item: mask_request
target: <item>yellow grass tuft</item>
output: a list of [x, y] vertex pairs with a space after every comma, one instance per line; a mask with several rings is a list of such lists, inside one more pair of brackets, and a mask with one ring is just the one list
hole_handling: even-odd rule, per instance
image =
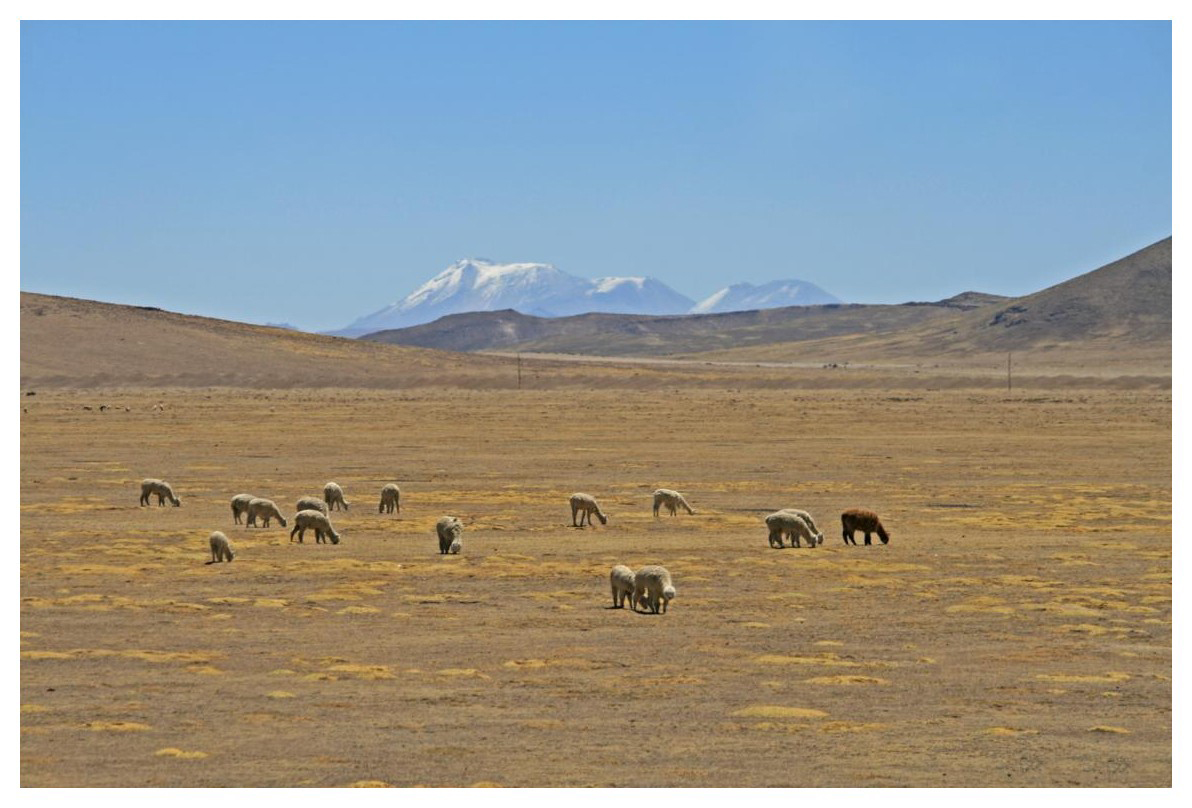
[[282, 690], [274, 690], [266, 694], [267, 697], [273, 699], [287, 699], [296, 697], [294, 693]]
[[1117, 734], [1131, 734], [1131, 731], [1125, 728], [1105, 725], [1100, 725], [1088, 728], [1090, 732], [1095, 732]]
[[1017, 728], [1001, 726], [995, 726], [983, 730], [984, 734], [1009, 737], [1025, 735], [1037, 735], [1039, 731], [1035, 729]]
[[155, 756], [170, 757], [178, 759], [202, 759], [208, 757], [207, 753], [198, 750], [188, 751], [172, 747], [156, 750]]
[[1122, 672], [1109, 672], [1103, 675], [1069, 674], [1037, 674], [1035, 678], [1045, 681], [1071, 683], [1089, 682], [1093, 683], [1120, 682], [1130, 680], [1132, 675]]
[[802, 680], [804, 683], [828, 685], [886, 684], [889, 684], [888, 680], [877, 677], [873, 677], [860, 675], [837, 675], [833, 676], [826, 676], [814, 677]]
[[770, 718], [824, 718], [829, 714], [817, 709], [771, 705], [753, 705], [733, 712], [732, 716], [743, 717]]
[[148, 725], [143, 723], [135, 722], [116, 721], [112, 722], [102, 721], [86, 722], [83, 726], [92, 731], [106, 731], [123, 732], [146, 731], [152, 728]]
[[387, 782], [379, 780], [358, 780], [347, 785], [346, 787], [353, 788], [393, 788], [394, 786]]

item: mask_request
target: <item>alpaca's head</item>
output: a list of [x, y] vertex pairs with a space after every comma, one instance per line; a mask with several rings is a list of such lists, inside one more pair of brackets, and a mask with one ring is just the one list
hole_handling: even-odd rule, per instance
[[180, 507], [181, 503], [180, 498], [176, 496], [171, 495], [170, 500], [171, 504], [176, 507]]
[[328, 535], [332, 544], [338, 545], [340, 542], [340, 535], [333, 530], [329, 530]]
[[606, 525], [608, 520], [606, 516], [601, 513], [597, 513], [598, 518], [602, 525]]
[[668, 602], [676, 596], [676, 589], [672, 586], [668, 585], [662, 589], [662, 597]]
[[284, 528], [285, 527], [287, 526], [287, 522], [285, 518], [279, 514], [278, 517], [279, 523], [280, 521], [280, 526]]
[[822, 545], [824, 541], [824, 535], [820, 532], [815, 538], [816, 545]]

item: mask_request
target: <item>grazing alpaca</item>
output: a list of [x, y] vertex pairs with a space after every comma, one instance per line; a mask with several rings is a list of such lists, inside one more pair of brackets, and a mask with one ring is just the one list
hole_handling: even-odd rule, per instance
[[793, 508], [783, 508], [780, 512], [790, 513], [802, 518], [816, 538], [816, 544], [823, 544], [823, 533], [819, 530], [810, 514], [807, 511]]
[[384, 485], [381, 491], [381, 497], [379, 505], [379, 513], [391, 513], [395, 511], [400, 512], [400, 490], [398, 486], [392, 483]]
[[779, 549], [783, 547], [783, 536], [789, 536], [792, 547], [801, 547], [800, 536], [808, 541], [809, 546], [813, 548], [822, 542], [822, 535], [818, 535], [812, 531], [804, 518], [798, 514], [787, 510], [776, 512], [766, 517], [765, 522], [769, 531], [768, 539], [771, 546]]
[[864, 531], [865, 536], [864, 545], [871, 545], [871, 533], [876, 532], [884, 545], [890, 541], [890, 535], [884, 528], [878, 516], [875, 512], [865, 509], [850, 509], [841, 514], [844, 543], [856, 545], [853, 535], [856, 530]]
[[677, 508], [681, 506], [690, 514], [695, 513], [681, 493], [668, 489], [658, 489], [653, 492], [653, 515], [658, 518], [661, 505], [665, 505], [670, 515], [674, 517], [677, 513]]
[[625, 602], [628, 598], [632, 609], [632, 599], [635, 586], [635, 575], [632, 569], [624, 565], [615, 565], [610, 572], [610, 585], [614, 608], [623, 608]]
[[231, 562], [234, 557], [234, 553], [231, 547], [230, 543], [225, 534], [219, 531], [213, 531], [209, 537], [209, 542], [212, 558], [211, 563], [220, 563], [224, 561]]
[[272, 500], [260, 498], [253, 498], [248, 505], [246, 526], [256, 526], [256, 519], [261, 518], [263, 527], [269, 527], [271, 518], [276, 518], [282, 527], [286, 526], [287, 522]]
[[631, 608], [637, 612], [639, 605], [644, 612], [647, 608], [654, 614], [665, 613], [670, 600], [674, 598], [676, 594], [669, 571], [659, 565], [648, 565], [636, 571], [634, 578], [634, 590], [631, 600]]
[[148, 506], [151, 495], [156, 495], [159, 506], [163, 506], [167, 500], [175, 507], [180, 507], [180, 500], [174, 493], [169, 483], [156, 479], [150, 478], [142, 481], [141, 488], [140, 505]]
[[342, 489], [336, 482], [328, 482], [324, 487], [324, 500], [330, 510], [335, 510], [342, 506], [345, 511], [348, 510], [350, 504], [346, 500]]
[[313, 529], [315, 533], [316, 543], [325, 543], [325, 537], [329, 537], [332, 544], [340, 544], [340, 535], [333, 528], [327, 516], [319, 511], [311, 510], [298, 511], [294, 518], [294, 526], [289, 537], [292, 542], [296, 533], [299, 544], [303, 542], [304, 534], [306, 529]]
[[249, 503], [257, 497], [251, 494], [239, 494], [232, 498], [231, 503], [232, 512], [234, 519], [234, 523], [238, 524], [242, 523], [241, 516], [247, 513]]
[[440, 554], [459, 554], [461, 547], [461, 536], [463, 527], [462, 523], [456, 516], [443, 516], [436, 524], [436, 532], [439, 542]]
[[[588, 525], [592, 526], [591, 517], [594, 512], [602, 525], [607, 524], [607, 518], [603, 513], [594, 497], [583, 493], [575, 493], [570, 498], [573, 526], [582, 527], [586, 516]], [[576, 516], [578, 512], [579, 516], [579, 525], [576, 524]]]

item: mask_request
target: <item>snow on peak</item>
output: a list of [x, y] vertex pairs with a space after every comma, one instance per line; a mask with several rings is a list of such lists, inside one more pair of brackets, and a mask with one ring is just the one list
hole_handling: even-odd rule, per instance
[[774, 281], [758, 286], [744, 282], [731, 285], [716, 292], [690, 309], [690, 313], [698, 314], [804, 305], [818, 305], [840, 303], [839, 299], [810, 282], [791, 279]]
[[639, 276], [607, 276], [591, 280], [567, 274], [550, 263], [499, 263], [482, 257], [458, 260], [416, 288], [407, 297], [359, 319], [336, 334], [355, 335], [427, 323], [450, 314], [508, 309], [539, 316], [564, 316], [592, 312], [656, 315], [715, 312], [840, 302], [836, 298], [808, 282], [799, 280], [780, 280], [758, 286], [742, 282], [726, 287], [698, 304], [654, 278]]
[[619, 287], [630, 285], [639, 290], [643, 288], [648, 279], [644, 277], [602, 277], [593, 280], [594, 288], [593, 292], [600, 293], [606, 293], [614, 291]]
[[356, 334], [429, 322], [449, 314], [473, 311], [489, 311], [509, 308], [542, 316], [561, 316], [596, 311], [616, 313], [681, 314], [694, 303], [655, 279], [643, 277], [605, 277], [594, 281], [570, 275], [547, 263], [498, 263], [484, 258], [470, 258], [455, 262], [418, 287], [405, 298], [354, 322], [340, 333]]

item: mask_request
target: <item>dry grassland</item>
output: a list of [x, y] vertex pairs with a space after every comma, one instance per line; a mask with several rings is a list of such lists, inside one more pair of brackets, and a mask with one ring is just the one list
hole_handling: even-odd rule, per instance
[[[574, 391], [43, 391], [21, 400], [21, 783], [25, 786], [577, 785], [666, 786], [1168, 786], [1171, 779], [1171, 393], [1067, 390], [1055, 393], [728, 390], [690, 389]], [[317, 495], [328, 479], [341, 483], [353, 508], [333, 515], [341, 545], [290, 544], [287, 529], [233, 526], [228, 500], [241, 491], [273, 498], [289, 517], [299, 495]], [[612, 610], [607, 575], [615, 563], [667, 565], [679, 594], [664, 617]], [[827, 537], [822, 548], [771, 550], [762, 517], [788, 505], [812, 511]], [[893, 536], [889, 546], [844, 547], [837, 515], [854, 505], [877, 509]], [[578, 489], [596, 495], [611, 519], [607, 527], [571, 529], [567, 496]], [[463, 556], [439, 557], [432, 525], [446, 512], [464, 520]], [[182, 508], [136, 507], [142, 477], [166, 478], [182, 498]], [[698, 514], [652, 518], [650, 492], [659, 485], [683, 490]], [[232, 564], [208, 565], [207, 534], [224, 530], [239, 553]], [[390, 480], [402, 485], [402, 513], [378, 515], [379, 489]]]

